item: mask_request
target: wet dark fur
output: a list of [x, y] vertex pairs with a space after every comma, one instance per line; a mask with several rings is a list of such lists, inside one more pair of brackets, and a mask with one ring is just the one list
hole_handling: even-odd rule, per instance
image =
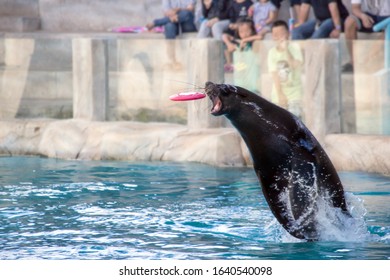
[[207, 81], [205, 91], [213, 103], [212, 114], [216, 116], [223, 115], [227, 117], [239, 132], [247, 145], [253, 159], [254, 169], [262, 186], [262, 190], [272, 212], [277, 219], [290, 234], [301, 239], [316, 240], [320, 237], [317, 228], [316, 213], [318, 199], [323, 199], [334, 207], [339, 208], [347, 214], [343, 186], [335, 169], [329, 158], [321, 146], [312, 134], [299, 119], [287, 111], [257, 95], [243, 88], [224, 84], [214, 84]]

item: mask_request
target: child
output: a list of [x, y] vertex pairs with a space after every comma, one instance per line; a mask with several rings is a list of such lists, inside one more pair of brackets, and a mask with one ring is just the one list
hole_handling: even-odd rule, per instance
[[287, 109], [292, 113], [301, 118], [302, 118], [301, 107], [302, 94], [301, 71], [301, 66], [303, 62], [302, 54], [298, 44], [289, 42], [289, 29], [287, 23], [284, 21], [279, 20], [274, 23], [271, 30], [273, 39], [276, 44], [268, 53], [268, 67], [273, 79], [272, 101], [282, 107]]
[[252, 0], [233, 0], [231, 3], [230, 7], [228, 9], [228, 16], [230, 20], [230, 23], [226, 32], [224, 32], [230, 35], [234, 36], [235, 35], [237, 30], [238, 24], [237, 25], [238, 20], [243, 19], [249, 17], [249, 10], [250, 8], [253, 4]]
[[225, 72], [233, 72], [232, 57], [233, 52], [237, 50], [240, 46], [240, 41], [252, 36], [256, 33], [253, 21], [249, 18], [244, 19], [240, 19], [237, 23], [237, 31], [235, 36], [225, 33], [223, 34], [222, 39], [226, 46], [225, 55], [226, 63], [224, 67]]
[[277, 16], [277, 8], [268, 0], [260, 0], [257, 2], [249, 9], [249, 14], [253, 16], [253, 21], [255, 25], [256, 33], [253, 35], [242, 40], [241, 39], [240, 47], [241, 49], [245, 48], [246, 44], [247, 44], [256, 40], [262, 40], [267, 32], [269, 32], [271, 28], [271, 25], [275, 20]]
[[277, 16], [277, 8], [268, 0], [260, 0], [254, 4], [253, 5], [250, 9], [250, 13], [253, 14], [253, 20], [255, 25], [256, 31], [258, 35], [258, 39], [263, 39], [264, 35], [271, 30], [271, 24], [276, 20]]

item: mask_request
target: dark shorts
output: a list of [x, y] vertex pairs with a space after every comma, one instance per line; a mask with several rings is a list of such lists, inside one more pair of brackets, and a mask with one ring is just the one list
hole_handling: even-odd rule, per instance
[[[374, 32], [372, 26], [371, 28], [367, 28], [363, 26], [362, 22], [360, 19], [353, 15], [350, 16], [356, 21], [358, 29], [359, 32], [368, 33], [372, 33]], [[380, 22], [385, 19], [386, 19], [390, 16], [381, 16], [373, 15], [369, 13], [365, 13], [375, 20], [373, 25], [374, 25]]]
[[296, 5], [300, 5], [301, 4], [301, 0], [290, 0], [290, 5], [292, 6]]
[[[284, 0], [271, 0], [271, 3], [275, 5], [279, 10], [281, 6], [281, 2]], [[295, 5], [299, 5], [301, 4], [301, 0], [289, 0], [291, 8], [292, 7]]]

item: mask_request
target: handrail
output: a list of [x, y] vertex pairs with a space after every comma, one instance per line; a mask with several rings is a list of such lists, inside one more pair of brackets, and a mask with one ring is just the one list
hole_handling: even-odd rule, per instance
[[386, 19], [385, 19], [373, 26], [373, 31], [378, 32], [382, 31], [383, 29], [385, 32], [385, 68], [389, 70], [390, 68], [390, 17]]
[[385, 19], [373, 26], [373, 31], [378, 32], [379, 32], [386, 29], [390, 24], [390, 17], [386, 19]]

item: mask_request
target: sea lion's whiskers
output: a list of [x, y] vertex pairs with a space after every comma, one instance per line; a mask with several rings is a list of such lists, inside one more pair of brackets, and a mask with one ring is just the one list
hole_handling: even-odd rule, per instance
[[184, 84], [189, 86], [191, 87], [181, 89], [184, 91], [192, 91], [196, 90], [200, 91], [200, 90], [204, 91], [205, 89], [205, 87], [196, 85], [197, 84], [192, 83], [179, 80], [171, 79], [167, 79], [168, 81]]

